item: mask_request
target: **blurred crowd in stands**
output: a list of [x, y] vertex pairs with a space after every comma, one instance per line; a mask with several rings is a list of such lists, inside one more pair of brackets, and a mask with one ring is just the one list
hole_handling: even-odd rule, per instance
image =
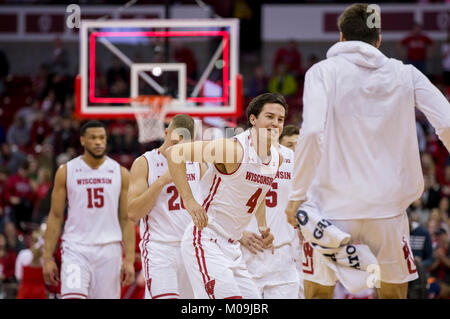
[[[74, 113], [74, 76], [68, 68], [67, 54], [61, 41], [55, 40], [53, 57], [41, 65], [38, 73], [28, 76], [10, 73], [8, 57], [0, 50], [0, 298], [13, 298], [26, 296], [20, 288], [24, 267], [39, 267], [43, 233], [49, 208], [54, 174], [58, 166], [83, 153], [79, 141], [79, 128], [81, 121]], [[450, 254], [449, 245], [450, 223], [449, 217], [450, 203], [450, 156], [421, 112], [417, 112], [417, 133], [425, 183], [423, 196], [408, 208], [411, 224], [411, 244], [421, 278], [410, 284], [409, 298], [450, 298]], [[301, 101], [305, 72], [320, 59], [313, 54], [303, 60], [300, 43], [289, 41], [277, 51], [273, 59], [272, 71], [270, 75], [265, 74], [263, 65], [256, 65], [253, 74], [244, 74], [246, 81], [244, 106], [253, 97], [264, 92], [279, 92], [286, 97], [290, 105], [290, 114], [286, 124], [301, 124]], [[450, 37], [441, 45], [437, 45], [423, 33], [417, 24], [411, 34], [398, 43], [399, 56], [423, 71], [448, 98], [450, 97]], [[106, 120], [109, 135], [108, 154], [129, 169], [137, 155], [159, 145], [142, 145], [137, 142], [137, 128], [134, 120]], [[119, 93], [129, 86], [129, 71], [117, 62], [103, 73], [95, 75], [101, 79], [96, 89]], [[426, 64], [429, 54], [439, 54], [442, 58], [442, 74], [427, 74]], [[189, 64], [196, 63], [194, 55], [180, 53], [181, 58], [189, 56]], [[52, 296], [52, 289], [47, 288], [42, 297]], [[197, 70], [191, 66], [193, 79]], [[244, 123], [244, 116], [237, 122]]]

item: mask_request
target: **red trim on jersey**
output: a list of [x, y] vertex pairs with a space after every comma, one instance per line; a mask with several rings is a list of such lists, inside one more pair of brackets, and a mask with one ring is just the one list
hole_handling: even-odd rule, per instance
[[[175, 296], [179, 297], [179, 294], [177, 293], [165, 293], [167, 294], [163, 294], [157, 295], [152, 297], [152, 299], [156, 299], [161, 298], [167, 296]], [[166, 298], [169, 299], [179, 299], [177, 298]]]
[[197, 260], [199, 268], [199, 270], [202, 276], [204, 284], [206, 284], [206, 280], [205, 275], [202, 270], [202, 265], [200, 261], [200, 258], [198, 252], [198, 248], [196, 244], [196, 232], [197, 228], [198, 227], [194, 226], [193, 231], [193, 244], [195, 251], [195, 253]]
[[[79, 293], [68, 293], [61, 295], [62, 299], [87, 299], [87, 295]], [[79, 296], [84, 298], [67, 298], [67, 296]]]
[[230, 297], [226, 297], [223, 299], [243, 299], [242, 296], [232, 296]]
[[146, 161], [147, 165], [147, 170], [146, 179], [148, 186], [149, 187], [150, 187], [149, 180], [148, 182], [149, 176], [149, 169], [150, 169], [148, 160], [146, 156], [143, 156]]
[[145, 229], [143, 237], [143, 245], [144, 252], [142, 253], [143, 257], [144, 265], [144, 269], [145, 279], [148, 291], [151, 298], [151, 280], [149, 271], [148, 258], [148, 254], [147, 245], [149, 241], [149, 237], [150, 235], [148, 227], [148, 215], [144, 217]]
[[[196, 256], [199, 267], [200, 272], [201, 272], [205, 288], [205, 291], [207, 285], [211, 280], [208, 274], [207, 267], [206, 269], [206, 264], [203, 247], [202, 248], [201, 241], [201, 232], [199, 229], [197, 232], [197, 228], [198, 227], [194, 226], [193, 235], [194, 233], [194, 244]], [[215, 296], [212, 292], [212, 295], [209, 295], [210, 299], [215, 299]], [[200, 258], [198, 252], [200, 249], [202, 263], [200, 262]], [[198, 233], [198, 239], [196, 244], [196, 236]]]
[[207, 213], [210, 204], [214, 198], [215, 195], [217, 191], [218, 187], [221, 182], [221, 177], [219, 177], [217, 181], [216, 186], [215, 185], [214, 191], [210, 199], [206, 205], [205, 209]]
[[213, 188], [216, 180], [217, 175], [214, 175], [214, 178], [210, 189], [209, 192], [208, 196], [206, 197], [203, 204], [202, 203], [202, 207], [205, 207], [206, 202], [208, 201], [211, 195], [212, 191]]

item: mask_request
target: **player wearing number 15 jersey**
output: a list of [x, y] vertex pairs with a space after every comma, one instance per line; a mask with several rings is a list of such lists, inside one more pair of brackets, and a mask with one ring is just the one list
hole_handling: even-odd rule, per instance
[[[169, 169], [175, 183], [193, 220], [184, 233], [181, 245], [183, 260], [196, 298], [261, 298], [256, 285], [248, 271], [241, 253], [239, 241], [252, 216], [256, 214], [264, 246], [270, 246], [273, 240], [270, 230], [266, 228], [265, 213], [265, 197], [270, 188], [282, 161], [282, 157], [272, 143], [273, 138], [278, 139], [279, 131], [283, 126], [287, 105], [282, 95], [268, 93], [259, 96], [252, 100], [247, 110], [248, 123], [249, 129], [231, 139], [219, 139], [211, 141], [201, 141], [173, 146], [168, 152]], [[201, 201], [197, 201], [189, 188], [188, 181], [185, 176], [185, 163], [192, 160], [212, 163], [201, 182]]]
[[[161, 147], [145, 153], [134, 162], [131, 169], [131, 177], [128, 197], [129, 201], [128, 214], [131, 219], [136, 222], [140, 221], [140, 228], [141, 240], [140, 245], [142, 265], [146, 283], [146, 298], [157, 299], [193, 298], [193, 294], [181, 259], [180, 244], [181, 238], [191, 219], [185, 208], [168, 170], [167, 160], [165, 156], [167, 148], [178, 143], [189, 142], [194, 135], [194, 121], [190, 116], [181, 114], [174, 117], [165, 132], [165, 140]], [[197, 188], [201, 178], [201, 172], [207, 168], [197, 163], [186, 163], [186, 176], [193, 193], [198, 193]]]
[[[123, 283], [129, 286], [134, 280], [134, 254], [135, 238], [133, 226], [126, 213], [126, 198], [128, 187], [128, 171], [113, 160], [105, 155], [107, 135], [104, 124], [97, 121], [89, 121], [82, 126], [80, 140], [85, 150], [84, 154], [61, 166], [56, 173], [51, 205], [46, 231], [43, 257], [44, 261], [43, 269], [45, 281], [56, 286], [59, 277], [58, 270], [52, 256], [62, 227], [66, 198], [68, 203], [68, 217], [64, 226], [62, 250], [61, 283], [61, 298], [76, 299], [96, 298], [107, 299], [120, 299], [120, 282], [121, 274], [125, 276]], [[125, 247], [125, 258], [122, 263], [122, 239]]]

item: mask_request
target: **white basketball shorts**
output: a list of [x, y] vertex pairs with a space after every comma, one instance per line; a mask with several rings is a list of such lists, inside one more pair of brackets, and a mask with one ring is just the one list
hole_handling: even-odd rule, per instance
[[[409, 225], [406, 213], [404, 213], [395, 217], [379, 219], [343, 220], [331, 220], [329, 221], [341, 230], [350, 234], [351, 238], [350, 243], [355, 243], [364, 244], [368, 246], [377, 259], [380, 267], [380, 280], [387, 283], [396, 284], [408, 282], [418, 278], [417, 271], [409, 243]], [[323, 261], [325, 257], [314, 249], [308, 242], [303, 243], [303, 271], [304, 279], [313, 282], [326, 286], [334, 286], [338, 280], [333, 270], [326, 266], [326, 262]]]
[[85, 245], [63, 242], [62, 247], [61, 288], [61, 298], [66, 299], [119, 299], [121, 286], [120, 281], [120, 271], [122, 263], [122, 248], [119, 242], [101, 245]]
[[189, 299], [193, 298], [193, 293], [181, 257], [181, 250], [179, 245], [172, 245], [155, 242], [148, 242], [141, 250], [142, 269], [144, 273], [146, 285], [145, 299]]
[[206, 227], [201, 231], [191, 223], [187, 228], [184, 234], [181, 245], [183, 261], [193, 289], [195, 298], [198, 299], [239, 299], [243, 298], [256, 299], [260, 299], [261, 296], [255, 283], [248, 271], [240, 249], [240, 243], [224, 237], [209, 227]]

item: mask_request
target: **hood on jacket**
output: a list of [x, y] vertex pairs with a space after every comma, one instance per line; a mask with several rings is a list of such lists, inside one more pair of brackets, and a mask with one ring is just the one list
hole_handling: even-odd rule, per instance
[[339, 42], [335, 44], [328, 50], [327, 54], [327, 58], [338, 56], [342, 57], [351, 62], [363, 67], [376, 69], [381, 67], [387, 62], [388, 58], [380, 51], [375, 47], [367, 43], [360, 41], [346, 41], [342, 42]]

